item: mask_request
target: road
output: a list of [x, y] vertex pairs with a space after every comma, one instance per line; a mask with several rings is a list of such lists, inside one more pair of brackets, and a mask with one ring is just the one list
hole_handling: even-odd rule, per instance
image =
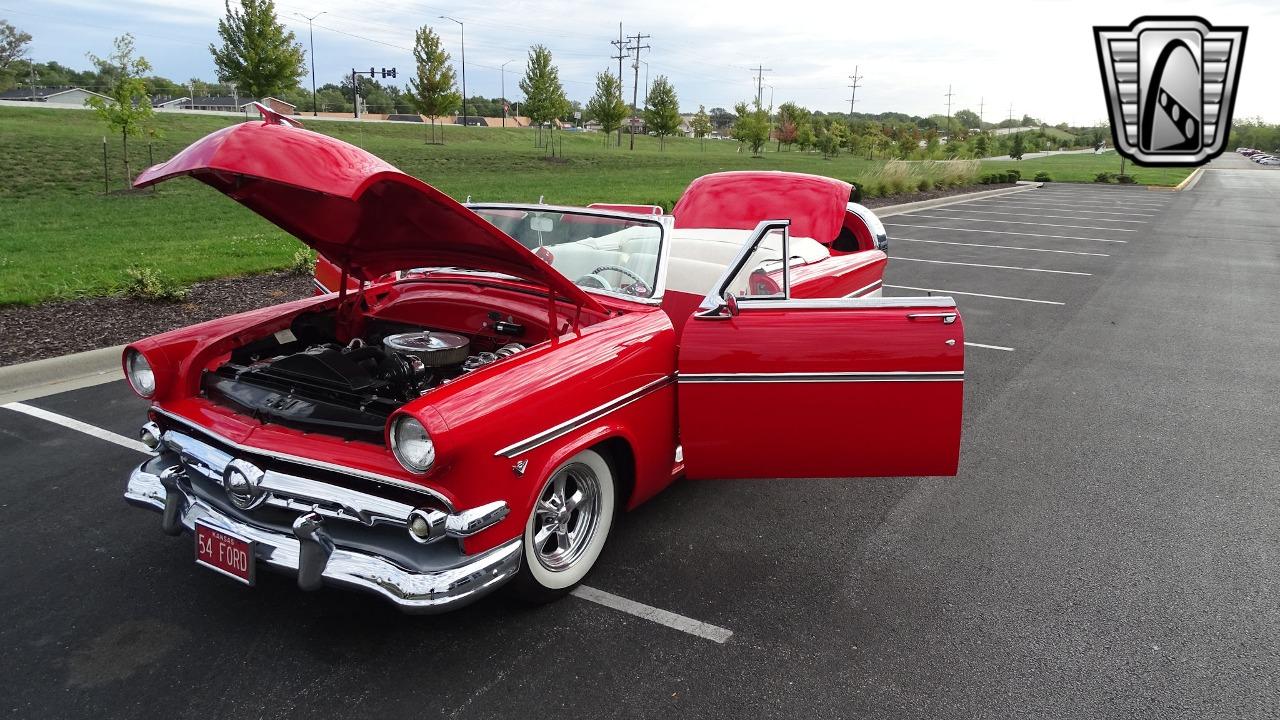
[[[190, 540], [164, 537], [156, 515], [125, 506], [119, 495], [137, 452], [44, 420], [0, 408], [0, 450], [5, 498], [0, 504], [0, 600], [7, 610], [0, 631], [0, 709], [12, 717], [427, 717], [996, 718], [1275, 718], [1280, 701], [1280, 571], [1277, 567], [1280, 351], [1278, 174], [1233, 156], [1219, 159], [1192, 191], [1175, 194], [1123, 187], [1062, 185], [885, 218], [892, 238], [888, 291], [902, 296], [932, 289], [956, 293], [968, 339], [965, 435], [960, 474], [954, 478], [683, 482], [619, 521], [589, 586], [733, 632], [722, 644], [578, 597], [530, 610], [495, 597], [451, 615], [404, 617], [377, 600], [339, 590], [301, 594], [289, 579], [265, 573], [251, 590], [193, 565]], [[34, 405], [133, 438], [144, 408], [120, 382], [30, 401]]]

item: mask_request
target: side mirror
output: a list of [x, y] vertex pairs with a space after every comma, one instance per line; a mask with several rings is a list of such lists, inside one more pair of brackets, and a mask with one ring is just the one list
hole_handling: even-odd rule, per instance
[[736, 317], [739, 313], [739, 308], [736, 296], [730, 291], [725, 291], [723, 298], [724, 303], [723, 307], [728, 317]]

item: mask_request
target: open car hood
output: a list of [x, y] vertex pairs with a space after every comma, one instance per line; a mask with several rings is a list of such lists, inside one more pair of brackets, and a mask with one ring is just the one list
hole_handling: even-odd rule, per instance
[[336, 139], [284, 123], [284, 118], [263, 112], [267, 121], [243, 123], [215, 132], [194, 143], [168, 161], [140, 173], [134, 187], [145, 187], [184, 174], [210, 185], [289, 232], [357, 279], [371, 280], [400, 269], [444, 266], [502, 273], [547, 287], [551, 292], [581, 306], [602, 309], [595, 299], [515, 240], [435, 188], [404, 173], [366, 151]]

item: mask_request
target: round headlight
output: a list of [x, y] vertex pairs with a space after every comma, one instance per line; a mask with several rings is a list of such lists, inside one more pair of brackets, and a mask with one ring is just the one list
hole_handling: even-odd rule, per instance
[[135, 392], [145, 398], [149, 398], [155, 393], [156, 387], [155, 375], [150, 365], [141, 352], [131, 349], [128, 354], [126, 365], [126, 378]]
[[422, 424], [416, 419], [407, 415], [403, 415], [395, 421], [390, 434], [393, 454], [404, 467], [412, 472], [425, 472], [431, 468], [436, 454], [433, 442]]

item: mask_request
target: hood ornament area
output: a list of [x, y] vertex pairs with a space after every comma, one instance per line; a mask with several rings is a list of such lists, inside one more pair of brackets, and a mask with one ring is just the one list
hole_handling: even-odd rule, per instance
[[1247, 31], [1246, 26], [1214, 27], [1200, 17], [1146, 16], [1125, 27], [1094, 27], [1095, 39], [1103, 84], [1109, 107], [1113, 139], [1118, 153], [1142, 166], [1202, 165], [1223, 152], [1231, 121]]

